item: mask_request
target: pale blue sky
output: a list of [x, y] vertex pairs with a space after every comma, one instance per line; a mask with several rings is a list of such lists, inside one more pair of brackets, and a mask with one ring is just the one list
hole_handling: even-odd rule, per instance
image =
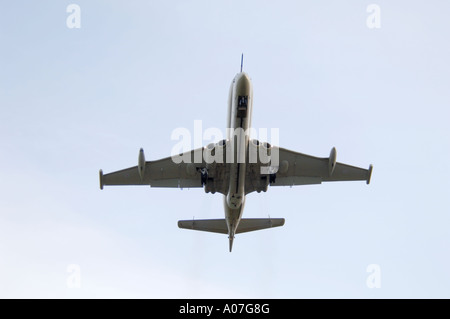
[[[381, 9], [381, 29], [369, 29], [366, 24], [368, 1], [159, 1], [49, 1], [3, 1], [0, 14], [0, 297], [76, 298], [80, 297], [245, 298], [385, 298], [450, 297], [449, 135], [450, 78], [449, 5], [448, 1], [376, 1]], [[281, 228], [237, 235], [230, 255], [226, 236], [177, 229], [178, 219], [223, 217], [222, 197], [199, 190], [153, 189], [145, 187], [98, 188], [98, 169], [108, 172], [136, 165], [139, 148], [143, 146], [148, 161], [168, 156], [175, 143], [169, 138], [176, 127], [193, 128], [194, 120], [202, 120], [203, 126], [225, 128], [228, 86], [239, 69], [241, 52], [245, 55], [244, 70], [251, 76], [254, 88], [253, 127], [280, 128], [280, 146], [316, 156], [327, 156], [334, 145], [338, 150], [338, 161], [362, 167], [374, 164], [372, 183], [336, 183], [290, 188], [269, 188], [268, 193], [248, 195], [244, 217], [285, 217], [287, 223]], [[68, 29], [66, 7], [73, 2], [81, 7], [81, 29]], [[381, 269], [381, 288], [368, 289], [366, 267], [376, 263]], [[67, 288], [68, 265], [79, 264], [81, 288]]]

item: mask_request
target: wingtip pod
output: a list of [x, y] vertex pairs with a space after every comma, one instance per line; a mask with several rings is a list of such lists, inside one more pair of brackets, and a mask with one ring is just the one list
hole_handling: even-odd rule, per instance
[[100, 168], [99, 173], [99, 175], [100, 189], [103, 190], [103, 185], [104, 187], [103, 180], [103, 172]]
[[329, 176], [331, 177], [334, 171], [336, 164], [337, 152], [335, 147], [334, 146], [331, 150], [329, 157], [328, 170], [329, 168]]
[[372, 163], [369, 167], [368, 172], [368, 177], [366, 181], [366, 184], [369, 185], [371, 180], [372, 170], [373, 170], [373, 166]]
[[138, 159], [138, 171], [141, 181], [143, 181], [145, 174], [145, 157], [143, 148], [140, 148]]

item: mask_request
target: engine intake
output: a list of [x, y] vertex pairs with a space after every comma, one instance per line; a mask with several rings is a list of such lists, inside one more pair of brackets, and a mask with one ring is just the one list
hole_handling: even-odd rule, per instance
[[271, 149], [272, 147], [270, 143], [266, 142], [260, 142], [256, 139], [252, 139], [249, 144], [249, 163], [253, 163], [268, 164], [270, 161]]
[[211, 143], [206, 146], [204, 150], [204, 159], [207, 164], [218, 163], [224, 163], [225, 154], [225, 150], [227, 145], [227, 140], [225, 139], [215, 143]]

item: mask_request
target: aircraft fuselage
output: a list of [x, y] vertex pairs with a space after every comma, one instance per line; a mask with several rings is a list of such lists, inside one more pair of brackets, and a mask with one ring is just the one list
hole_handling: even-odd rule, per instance
[[245, 186], [246, 162], [249, 139], [249, 129], [251, 125], [251, 121], [253, 97], [253, 92], [251, 80], [246, 73], [242, 72], [236, 75], [231, 85], [229, 94], [228, 107], [228, 134], [227, 138], [231, 142], [233, 155], [233, 159], [230, 165], [229, 187], [228, 193], [224, 198], [224, 202], [225, 218], [227, 223], [231, 250], [234, 235], [241, 219], [245, 203]]

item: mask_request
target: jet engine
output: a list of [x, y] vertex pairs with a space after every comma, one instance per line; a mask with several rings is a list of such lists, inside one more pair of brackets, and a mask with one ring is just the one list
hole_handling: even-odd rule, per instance
[[272, 145], [271, 147], [270, 143], [264, 142], [260, 142], [256, 139], [252, 139], [249, 144], [249, 148], [248, 152], [249, 158], [249, 163], [269, 164], [271, 152]]
[[217, 143], [211, 143], [206, 146], [204, 150], [204, 159], [207, 164], [220, 163], [224, 163], [226, 146], [227, 144], [227, 140], [225, 139], [223, 140], [222, 140]]

